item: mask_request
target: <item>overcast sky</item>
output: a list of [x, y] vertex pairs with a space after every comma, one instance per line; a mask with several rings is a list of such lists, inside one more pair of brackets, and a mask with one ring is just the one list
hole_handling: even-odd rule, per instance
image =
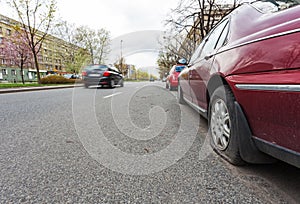
[[[74, 3], [74, 0], [60, 0], [58, 4], [60, 15], [69, 22], [73, 22], [79, 25], [87, 25], [95, 29], [104, 28], [110, 31], [113, 39], [113, 49], [109, 58], [110, 64], [116, 57], [115, 52], [119, 57], [120, 50], [119, 41], [123, 39], [123, 54], [126, 55], [126, 63], [136, 65], [138, 68], [155, 66], [157, 59], [157, 53], [143, 52], [142, 49], [134, 50], [135, 47], [134, 40], [128, 40], [128, 35], [133, 39], [141, 39], [141, 33], [144, 33], [144, 42], [140, 40], [135, 42], [139, 44], [144, 43], [144, 48], [145, 49], [151, 49], [151, 45], [149, 48], [149, 41], [153, 44], [158, 43], [154, 39], [156, 36], [152, 30], [164, 31], [164, 21], [171, 8], [174, 8], [177, 4], [178, 0], [85, 0], [84, 3]], [[126, 51], [131, 52], [139, 51], [135, 54], [127, 55]], [[159, 73], [154, 69], [152, 69], [152, 73]], [[145, 33], [148, 29], [150, 33]], [[152, 47], [158, 47], [153, 45]]]
[[[77, 25], [86, 25], [94, 29], [98, 29], [103, 28], [111, 32], [112, 39], [120, 39], [123, 35], [127, 35], [132, 32], [150, 30], [155, 30], [160, 31], [164, 30], [164, 24], [163, 22], [170, 10], [172, 8], [176, 7], [178, 0], [86, 0], [82, 1], [66, 0], [57, 0], [57, 5], [58, 9], [57, 16], [61, 16], [65, 20], [71, 23], [75, 23]], [[136, 64], [139, 66], [154, 66], [156, 59], [156, 54], [145, 52], [145, 56], [141, 56], [142, 51], [135, 56], [133, 55], [127, 57], [125, 62]], [[0, 13], [12, 17], [8, 11], [3, 5], [4, 0], [0, 1]], [[147, 60], [147, 55], [149, 55], [149, 60]], [[145, 36], [145, 41], [148, 41]], [[127, 44], [124, 41], [124, 46]], [[135, 50], [131, 50], [133, 53]], [[144, 60], [139, 60], [141, 58]]]
[[111, 31], [113, 37], [117, 37], [120, 35], [135, 31], [146, 30], [158, 30], [163, 29], [163, 21], [170, 9], [176, 6], [178, 0], [85, 0], [78, 3], [73, 0], [58, 0], [58, 6], [60, 15], [69, 22], [73, 22], [80, 25], [88, 25], [91, 27], [96, 29], [101, 27]]

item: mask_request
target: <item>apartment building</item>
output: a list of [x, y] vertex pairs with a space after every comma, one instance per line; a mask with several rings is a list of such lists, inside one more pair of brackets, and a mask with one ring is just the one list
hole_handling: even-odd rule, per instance
[[[66, 42], [56, 37], [48, 34], [43, 42], [42, 47], [38, 55], [39, 69], [42, 78], [48, 74], [62, 74], [66, 73], [66, 65], [71, 56], [67, 53], [71, 50], [76, 50], [81, 48], [74, 45]], [[8, 59], [4, 54], [0, 55], [0, 82], [20, 82], [23, 74], [25, 81], [37, 81], [37, 71], [35, 68], [33, 60], [28, 60], [24, 65], [23, 73], [13, 59]], [[11, 38], [14, 32], [14, 26], [20, 23], [19, 22], [10, 18], [0, 14], [0, 49], [5, 49], [3, 44], [3, 40], [7, 38]]]

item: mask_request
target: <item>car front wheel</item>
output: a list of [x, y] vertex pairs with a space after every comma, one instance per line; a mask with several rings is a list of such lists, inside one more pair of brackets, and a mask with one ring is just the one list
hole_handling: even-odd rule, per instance
[[237, 124], [237, 120], [235, 116], [236, 115], [234, 105], [235, 100], [232, 92], [229, 87], [230, 86], [225, 85], [220, 87], [215, 90], [211, 98], [209, 108], [209, 123], [210, 127], [209, 129], [209, 133], [211, 137], [211, 144], [213, 149], [219, 154], [231, 163], [235, 165], [240, 165], [245, 164], [241, 157], [239, 151], [239, 146], [238, 139], [239, 135], [235, 132]]

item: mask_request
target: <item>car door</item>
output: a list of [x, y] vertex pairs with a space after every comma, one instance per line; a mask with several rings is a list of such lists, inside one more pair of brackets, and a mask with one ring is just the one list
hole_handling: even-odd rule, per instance
[[211, 70], [215, 55], [217, 51], [224, 43], [226, 39], [228, 32], [228, 28], [229, 24], [228, 19], [225, 19], [215, 27], [208, 35], [203, 41], [202, 47], [198, 57], [194, 61], [191, 65], [189, 71], [189, 79], [191, 90], [191, 95], [193, 104], [196, 105], [201, 112], [206, 113], [208, 108], [207, 95], [207, 83], [211, 75]]
[[203, 42], [205, 41], [202, 41], [195, 51], [191, 58], [189, 65], [184, 69], [181, 72], [179, 76], [179, 80], [180, 80], [179, 84], [182, 91], [183, 96], [188, 102], [192, 102], [192, 95], [190, 83], [190, 75], [192, 74], [191, 71], [193, 67], [192, 65], [193, 65], [199, 56], [204, 43]]

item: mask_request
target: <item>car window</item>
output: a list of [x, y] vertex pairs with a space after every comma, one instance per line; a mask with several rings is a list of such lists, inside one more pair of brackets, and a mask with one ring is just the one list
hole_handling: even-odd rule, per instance
[[229, 28], [229, 23], [228, 21], [224, 28], [219, 38], [216, 46], [215, 49], [218, 49], [223, 46], [226, 42], [228, 34]]
[[193, 64], [197, 58], [198, 58], [200, 54], [202, 49], [205, 42], [205, 38], [204, 40], [202, 40], [200, 44], [196, 49], [194, 53], [191, 58], [190, 63]]
[[119, 73], [122, 73], [115, 67], [110, 67], [109, 69], [112, 71]]
[[105, 65], [90, 65], [88, 66], [84, 69], [91, 70], [98, 70], [103, 71], [107, 70], [108, 67]]
[[271, 0], [267, 1], [258, 1], [252, 2], [252, 5], [260, 11], [264, 13], [273, 13], [290, 8], [296, 6], [300, 4], [300, 1], [298, 0]]
[[205, 40], [205, 44], [202, 50], [199, 58], [201, 59], [208, 55], [212, 53], [212, 51], [216, 48], [217, 44], [218, 41], [225, 27], [228, 23], [228, 19], [227, 19], [223, 21], [218, 25], [214, 28], [214, 29]]
[[176, 73], [177, 72], [181, 72], [185, 67], [184, 65], [177, 65], [175, 68]]

